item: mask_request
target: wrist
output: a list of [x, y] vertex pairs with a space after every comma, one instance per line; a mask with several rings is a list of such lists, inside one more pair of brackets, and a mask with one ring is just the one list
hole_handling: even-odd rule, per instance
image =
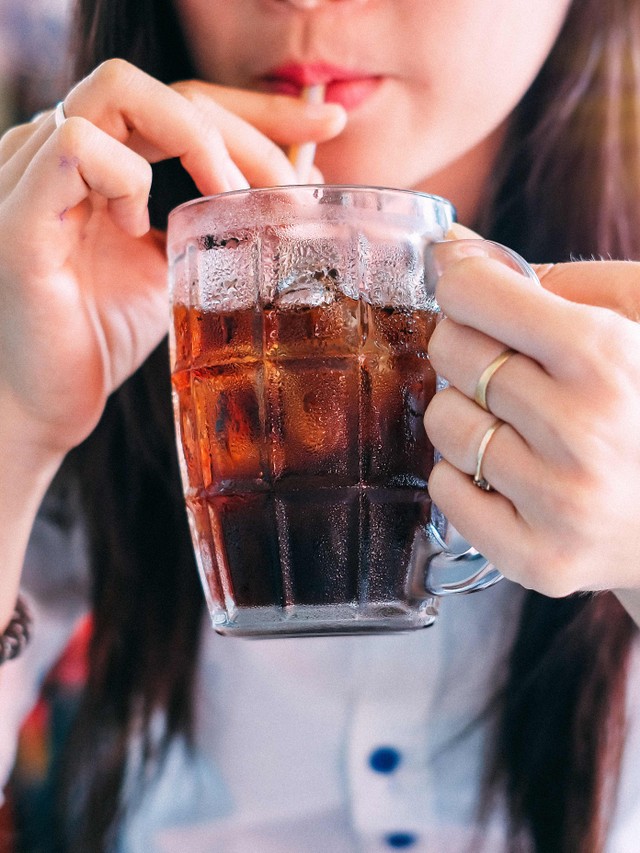
[[24, 557], [34, 520], [45, 493], [64, 457], [65, 453], [36, 440], [31, 430], [17, 418], [11, 417], [9, 407], [4, 407], [0, 398], [0, 551], [3, 563], [0, 579], [0, 635], [11, 622], [15, 609]]

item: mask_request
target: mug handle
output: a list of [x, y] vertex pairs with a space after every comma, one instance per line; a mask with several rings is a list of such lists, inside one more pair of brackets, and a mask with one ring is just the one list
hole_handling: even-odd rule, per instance
[[[422, 578], [421, 590], [441, 597], [458, 593], [466, 593], [488, 588], [503, 578], [501, 572], [466, 541], [448, 521], [436, 506], [432, 504], [430, 521], [425, 528], [425, 538], [420, 544], [414, 565], [420, 565]], [[513, 250], [492, 241], [480, 239], [458, 239], [433, 243], [426, 248], [425, 263], [426, 284], [430, 293], [434, 293], [436, 281], [447, 266], [463, 257], [474, 255], [496, 259], [540, 286], [539, 278], [529, 264]], [[439, 391], [448, 384], [439, 376], [436, 384]]]

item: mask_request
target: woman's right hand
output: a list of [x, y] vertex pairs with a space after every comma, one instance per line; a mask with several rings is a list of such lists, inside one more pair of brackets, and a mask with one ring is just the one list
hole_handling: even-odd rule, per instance
[[147, 209], [152, 162], [178, 156], [203, 195], [249, 186], [296, 183], [296, 177], [280, 145], [325, 140], [339, 133], [345, 122], [344, 112], [335, 105], [308, 106], [293, 98], [228, 89], [193, 80], [167, 87], [122, 60], [110, 60], [81, 82], [65, 98], [66, 121], [57, 129], [52, 112], [8, 132], [0, 142], [0, 414], [6, 432], [7, 423], [22, 446], [59, 456], [86, 437], [97, 423], [109, 394], [137, 368], [165, 334], [168, 322], [164, 234], [150, 230]]

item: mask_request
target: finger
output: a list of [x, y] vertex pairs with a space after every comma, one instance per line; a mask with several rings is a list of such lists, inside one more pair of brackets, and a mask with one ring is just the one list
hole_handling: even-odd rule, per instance
[[0, 163], [6, 164], [11, 158], [25, 143], [35, 133], [39, 126], [35, 124], [23, 124], [12, 128], [5, 133], [0, 140]]
[[218, 127], [222, 139], [227, 146], [234, 160], [251, 185], [260, 186], [296, 184], [297, 180], [296, 172], [283, 150], [264, 134], [238, 116], [229, 112], [199, 90], [190, 88], [185, 95], [197, 110]]
[[[444, 459], [467, 475], [474, 475], [476, 471], [478, 450], [486, 433], [496, 422], [496, 417], [481, 410], [455, 389], [445, 389], [435, 396], [425, 414], [425, 426], [430, 440]], [[482, 474], [494, 488], [522, 509], [524, 515], [529, 521], [533, 520], [534, 508], [531, 504], [531, 484], [539, 481], [542, 476], [542, 463], [539, 456], [533, 453], [525, 441], [511, 425], [503, 422], [490, 439], [482, 458]]]
[[[640, 342], [640, 329], [634, 326], [637, 338], [608, 359], [596, 353], [595, 364], [590, 366], [581, 382], [574, 383], [572, 387], [551, 378], [536, 362], [517, 352], [511, 355], [491, 377], [486, 396], [490, 414], [510, 424], [522, 437], [531, 450], [555, 469], [569, 471], [582, 469], [585, 457], [594, 452], [589, 441], [601, 441], [612, 434], [611, 424], [619, 425], [634, 419], [632, 402], [637, 398], [638, 370], [634, 363]], [[447, 318], [439, 323], [431, 338], [429, 349], [432, 364], [438, 374], [448, 380], [452, 388], [464, 394], [476, 416], [483, 411], [473, 400], [477, 381], [483, 370], [496, 356], [504, 351], [504, 345], [469, 327], [462, 327]], [[449, 425], [457, 423], [453, 415], [449, 420]], [[570, 348], [565, 358], [573, 358]]]
[[45, 246], [59, 246], [64, 252], [68, 250], [69, 221], [73, 219], [72, 212], [94, 192], [106, 198], [113, 219], [125, 230], [137, 237], [148, 230], [147, 200], [151, 181], [151, 168], [144, 159], [84, 119], [76, 117], [67, 120], [39, 151], [25, 172], [20, 193], [15, 193], [16, 202], [31, 213], [26, 224], [36, 245], [41, 240]]
[[[516, 352], [507, 359], [492, 376], [486, 392], [486, 400], [490, 412], [500, 419], [511, 424], [530, 445], [539, 451], [550, 443], [556, 432], [557, 411], [552, 407], [558, 393], [554, 382], [538, 363]], [[429, 343], [429, 354], [432, 365], [438, 374], [470, 400], [474, 400], [475, 393], [482, 371], [498, 356], [506, 350], [504, 344], [474, 329], [458, 324], [446, 317], [436, 327]]]
[[[119, 141], [126, 143], [151, 162], [168, 158], [179, 158], [202, 193], [209, 194], [248, 187], [247, 181], [229, 155], [218, 128], [208, 115], [204, 113], [178, 93], [123, 60], [109, 60], [100, 66], [73, 89], [65, 99], [65, 110], [68, 117], [80, 115]], [[144, 150], [137, 150], [136, 141], [144, 140]]]
[[[137, 152], [151, 161], [177, 156], [194, 179], [200, 191], [207, 194], [245, 188], [249, 184], [231, 159], [218, 129], [175, 92], [127, 63], [115, 59], [103, 65], [92, 75], [84, 80], [66, 97], [65, 108], [68, 118], [83, 117], [116, 139], [136, 149], [135, 140], [145, 140]], [[5, 192], [15, 185], [49, 135], [59, 132], [51, 112], [42, 122], [35, 133], [18, 149], [2, 171], [2, 186]]]
[[336, 110], [327, 108], [337, 105], [311, 105], [287, 96], [272, 96], [207, 84], [196, 80], [174, 86], [177, 90], [215, 123], [234, 159], [253, 185], [279, 185], [299, 182], [296, 173], [286, 154], [276, 142], [287, 144], [308, 141], [319, 141], [336, 135], [344, 126], [345, 114], [341, 107]]
[[[584, 364], [592, 361], [592, 335], [603, 318], [595, 315], [592, 306], [578, 305], [531, 283], [528, 279], [495, 260], [479, 257], [468, 257], [451, 264], [443, 273], [438, 282], [436, 293], [438, 301], [444, 313], [456, 322], [476, 329], [535, 360], [552, 376], [569, 378], [577, 376], [584, 382]], [[567, 343], [570, 339], [572, 346], [571, 358], [567, 358]]]
[[52, 111], [38, 115], [39, 117], [26, 124], [19, 125], [9, 130], [0, 140], [0, 192], [6, 195], [14, 185], [17, 179], [33, 156], [54, 130], [55, 126]]
[[476, 487], [469, 476], [443, 460], [433, 468], [429, 481], [429, 490], [434, 502], [460, 534], [501, 571], [505, 576], [527, 588], [535, 589], [545, 595], [556, 597], [564, 596], [576, 591], [575, 578], [569, 573], [550, 570], [545, 561], [544, 542], [540, 542], [537, 530], [525, 521], [508, 498], [497, 491], [485, 492]]
[[537, 268], [540, 280], [545, 289], [570, 301], [608, 308], [636, 322], [640, 322], [640, 263], [628, 261], [586, 261], [552, 265]]
[[275, 142], [285, 145], [310, 141], [321, 142], [337, 136], [345, 127], [347, 120], [346, 110], [338, 104], [332, 103], [313, 104], [287, 95], [273, 95], [232, 88], [199, 81], [189, 81], [189, 84], [178, 84], [179, 90], [189, 97], [194, 97], [200, 103], [206, 100], [223, 108], [257, 128]]

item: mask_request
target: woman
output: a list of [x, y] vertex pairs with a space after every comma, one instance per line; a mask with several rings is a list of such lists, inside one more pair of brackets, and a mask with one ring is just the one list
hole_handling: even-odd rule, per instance
[[[162, 231], [148, 228], [147, 200], [153, 162], [152, 222], [162, 230], [169, 207], [191, 194], [296, 182], [282, 148], [305, 141], [319, 142], [316, 163], [325, 180], [411, 187], [451, 197], [462, 222], [544, 264], [582, 256], [640, 257], [639, 132], [637, 115], [640, 6], [635, 0], [542, 0], [533, 10], [522, 0], [435, 2], [412, 0], [146, 0], [79, 4], [78, 83], [60, 108], [8, 133], [0, 148], [2, 309], [0, 532], [4, 562], [1, 625], [7, 625], [16, 599], [24, 550], [41, 497], [67, 456], [53, 491], [81, 486], [78, 513], [89, 535], [94, 630], [88, 683], [66, 754], [57, 838], [69, 850], [348, 850], [397, 848], [568, 851], [630, 850], [640, 822], [640, 802], [634, 798], [634, 687], [640, 675], [631, 642], [640, 618], [638, 430], [640, 395], [638, 267], [602, 261], [539, 268], [545, 290], [535, 291], [486, 258], [465, 259], [441, 278], [438, 295], [447, 317], [432, 340], [432, 359], [453, 386], [433, 402], [425, 418], [430, 437], [445, 457], [429, 481], [433, 497], [462, 533], [512, 579], [479, 596], [448, 602], [433, 631], [395, 637], [239, 644], [200, 630], [202, 605], [182, 508], [166, 389], [165, 314], [165, 264]], [[487, 413], [472, 400], [481, 371], [507, 346], [517, 351], [490, 381]], [[477, 449], [495, 415], [505, 422], [486, 449], [483, 472], [495, 490], [485, 493], [472, 483]], [[321, 76], [336, 103], [312, 107], [288, 96]], [[16, 701], [15, 677], [5, 676], [5, 702]], [[625, 591], [592, 596], [572, 592], [607, 589]]]

